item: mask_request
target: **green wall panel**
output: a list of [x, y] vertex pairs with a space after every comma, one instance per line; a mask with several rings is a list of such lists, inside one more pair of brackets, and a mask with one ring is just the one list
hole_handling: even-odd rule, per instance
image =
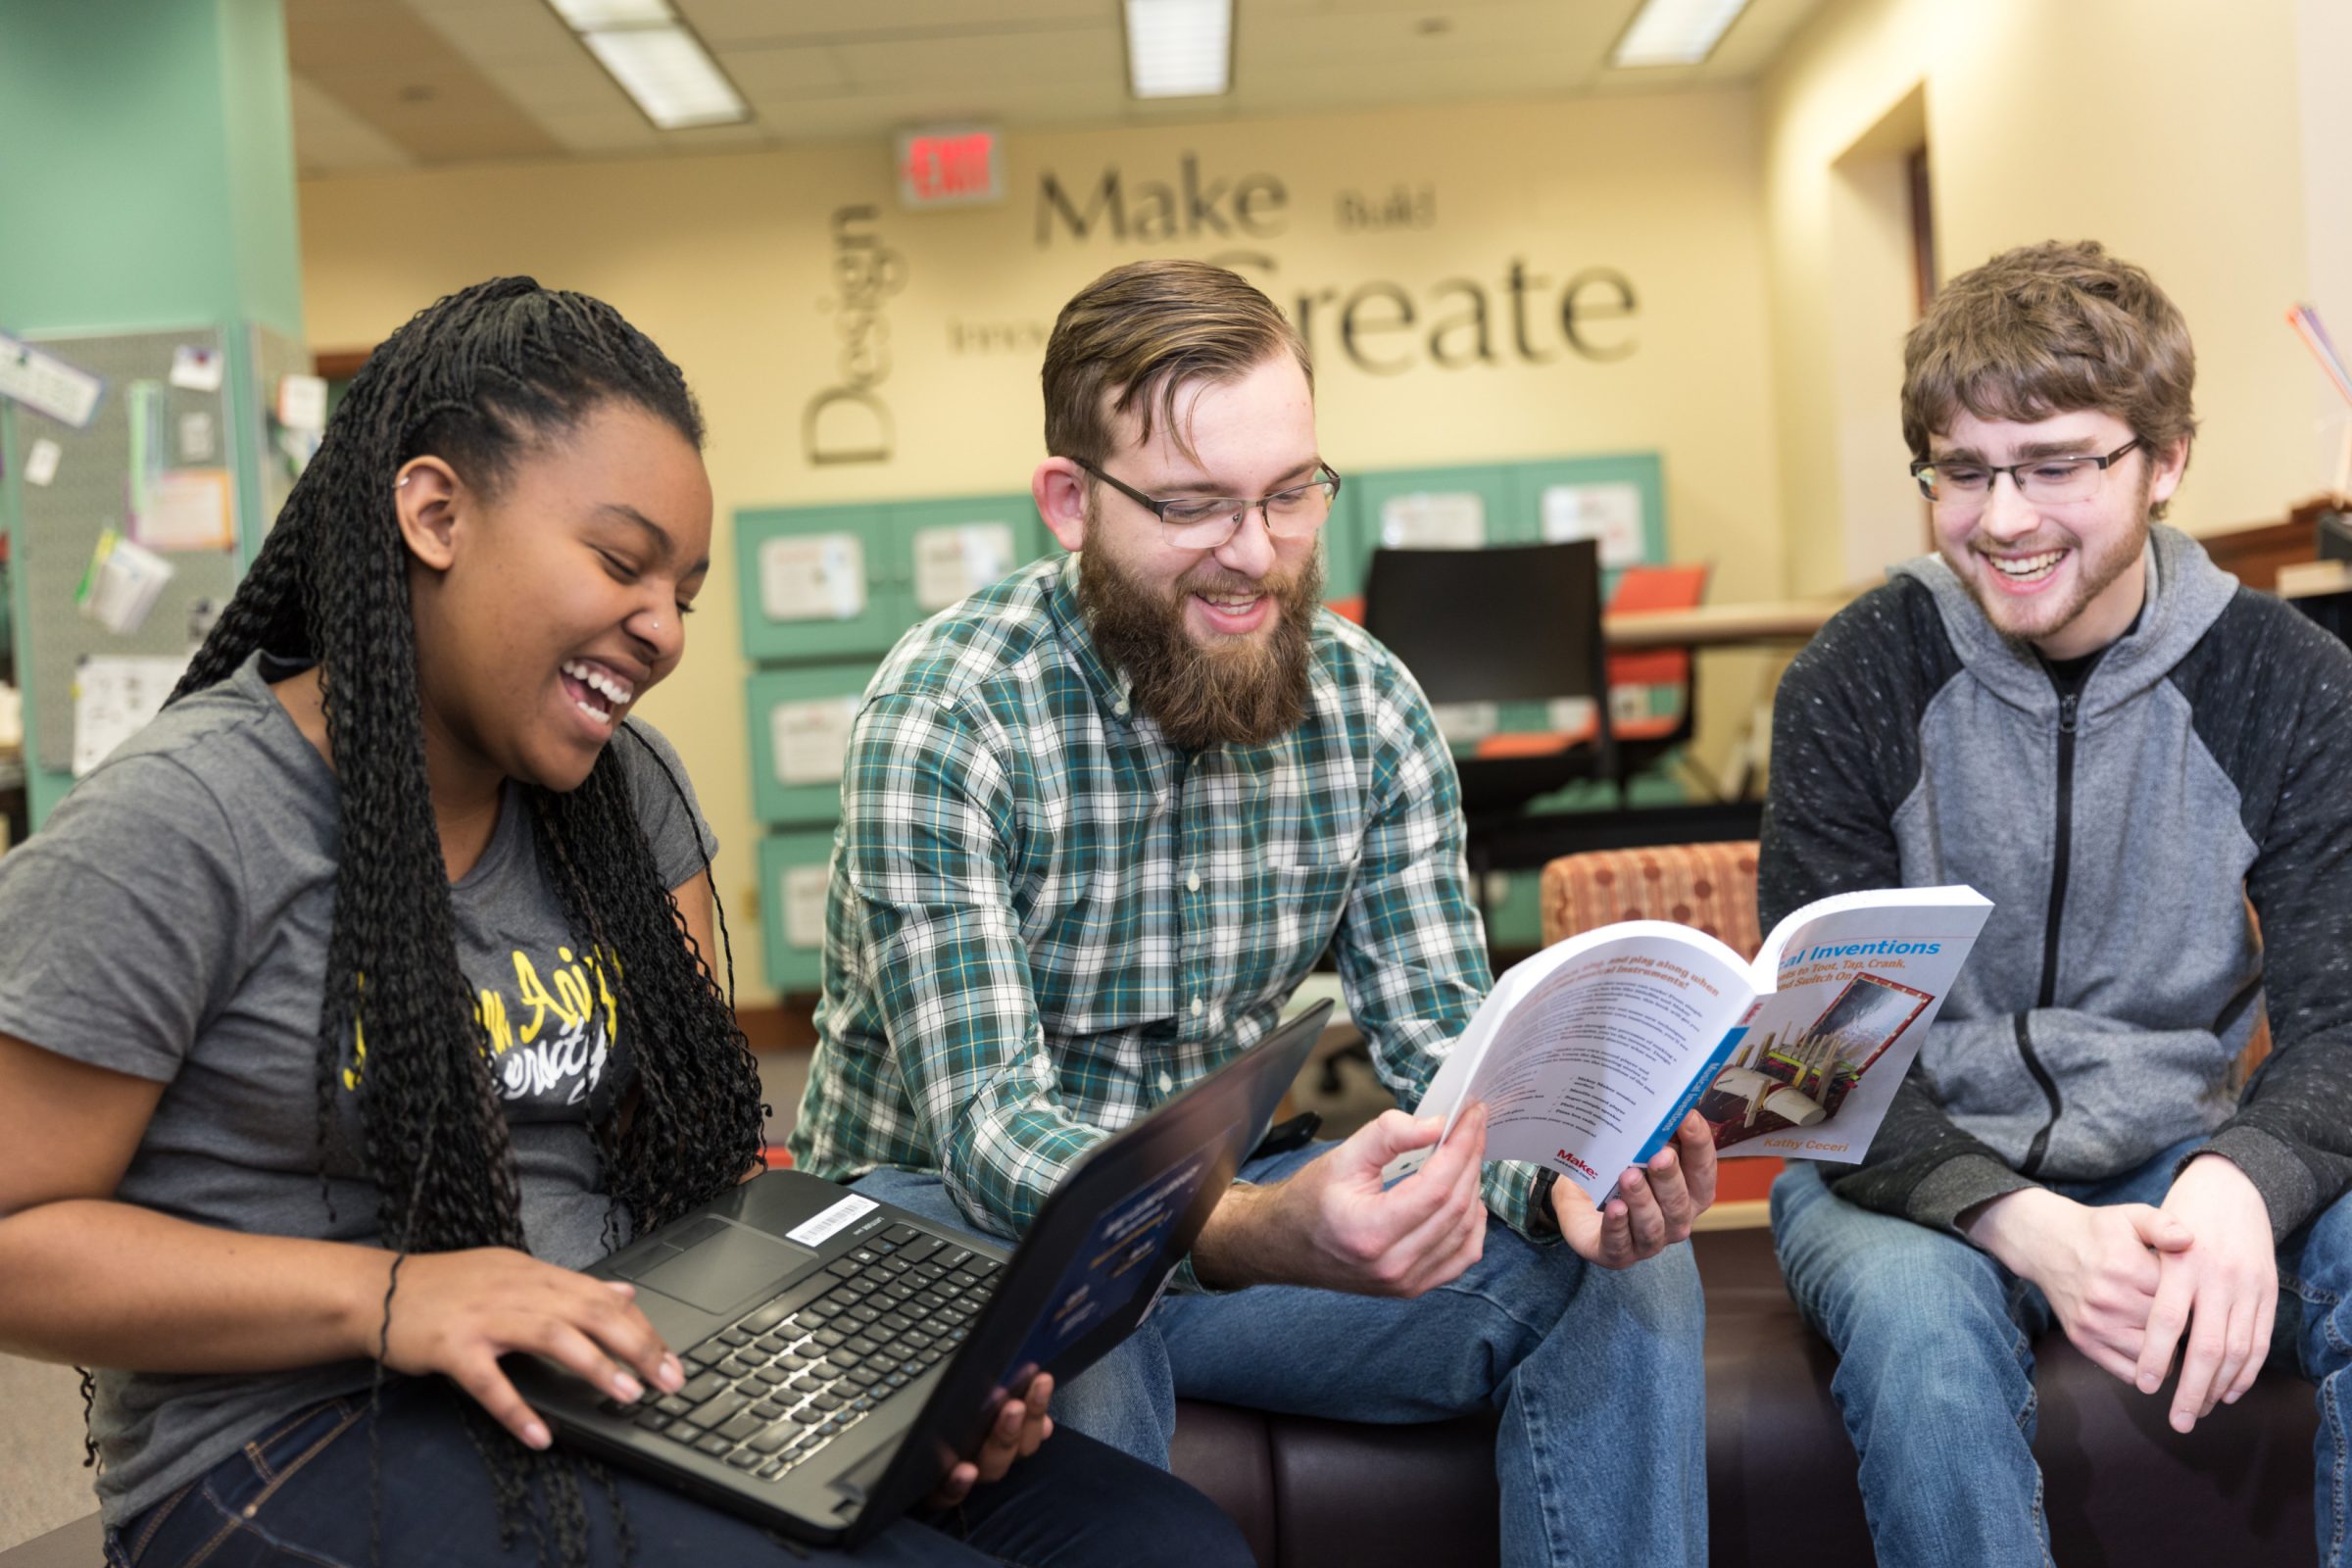
[[770, 825], [826, 824], [839, 816], [839, 760], [859, 697], [874, 672], [871, 662], [859, 662], [802, 668], [761, 670], [746, 682], [755, 811], [760, 820]]
[[805, 993], [817, 991], [821, 977], [825, 882], [834, 838], [829, 832], [777, 833], [762, 840], [760, 849], [766, 973], [769, 984], [782, 993]]
[[1668, 562], [1662, 466], [1656, 453], [1529, 462], [1510, 466], [1513, 516], [1528, 520], [1534, 530], [1521, 537], [1537, 542], [1592, 536], [1600, 539], [1604, 595], [1614, 584], [1617, 568], [1634, 563], [1660, 564]]
[[1469, 548], [1483, 545], [1528, 542], [1537, 537], [1531, 518], [1523, 527], [1513, 513], [1515, 494], [1507, 464], [1368, 472], [1352, 483], [1357, 492], [1357, 535], [1362, 541], [1367, 567], [1371, 551], [1380, 548]]
[[894, 545], [889, 508], [868, 506], [742, 511], [735, 519], [745, 654], [755, 662], [800, 661], [882, 655], [910, 621], [904, 593], [889, 573]]
[[1041, 555], [1046, 535], [1030, 495], [1023, 494], [903, 503], [891, 508], [892, 571], [904, 596], [906, 624], [910, 625], [998, 581]]

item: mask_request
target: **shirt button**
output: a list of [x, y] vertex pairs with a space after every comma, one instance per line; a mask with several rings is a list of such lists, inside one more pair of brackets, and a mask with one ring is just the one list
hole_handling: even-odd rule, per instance
[[1173, 1078], [1164, 1070], [1159, 1076], [1157, 1081], [1159, 1090], [1163, 1095], [1169, 1093], [1173, 1088]]
[[1120, 716], [1125, 716], [1129, 713], [1130, 706], [1126, 699], [1122, 698], [1115, 703], [1113, 711]]
[[1194, 1016], [1200, 1016], [1203, 1011], [1203, 1003], [1200, 998], [1197, 997], [1192, 1000], [1191, 1006], [1191, 1011]]
[[1198, 893], [1200, 887], [1200, 879], [1197, 871], [1188, 872], [1186, 880], [1187, 891]]

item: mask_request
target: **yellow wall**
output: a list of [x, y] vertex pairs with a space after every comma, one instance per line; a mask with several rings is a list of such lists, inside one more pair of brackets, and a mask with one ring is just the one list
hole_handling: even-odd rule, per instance
[[[1715, 562], [1719, 597], [1770, 594], [1784, 575], [1768, 364], [1762, 200], [1751, 93], [1716, 92], [1008, 136], [1004, 204], [954, 212], [901, 213], [886, 150], [866, 144], [684, 160], [544, 164], [313, 181], [301, 188], [306, 302], [314, 345], [368, 346], [435, 295], [497, 272], [522, 271], [610, 299], [683, 365], [710, 418], [710, 466], [720, 514], [713, 571], [683, 673], [648, 700], [647, 714], [678, 743], [724, 846], [718, 879], [739, 938], [744, 1000], [760, 1001], [751, 809], [729, 515], [739, 507], [1022, 489], [1042, 450], [1036, 373], [1042, 336], [1062, 300], [1104, 268], [1144, 254], [1256, 255], [1245, 268], [1286, 305], [1307, 292], [1326, 455], [1342, 469], [1654, 449], [1663, 454], [1672, 553]], [[1048, 171], [1082, 203], [1114, 165], [1131, 208], [1151, 208], [1150, 180], [1180, 187], [1187, 153], [1204, 185], [1270, 174], [1288, 193], [1279, 222], [1261, 194], [1255, 216], [1267, 236], [1071, 239], [1062, 223], [1040, 245], [1038, 190]], [[843, 374], [844, 321], [888, 364], [873, 391], [892, 411], [898, 449], [889, 464], [814, 466], [803, 449], [803, 411]], [[858, 203], [879, 211], [848, 229], [898, 254], [904, 282], [863, 319], [839, 298], [834, 214]], [[1588, 342], [1624, 358], [1585, 359], [1565, 347], [1555, 313], [1562, 284], [1587, 268], [1613, 269], [1634, 286], [1635, 315], [1592, 323]], [[1395, 374], [1356, 366], [1337, 340], [1333, 314], [1349, 294], [1382, 279], [1400, 285], [1419, 318], [1413, 330], [1359, 334], [1359, 348]], [[1757, 660], [1713, 660], [1702, 687], [1700, 747], [1719, 756], [1758, 689]], [[1469, 296], [1441, 282], [1473, 279], [1488, 298], [1494, 364], [1432, 366], [1428, 318], [1461, 318]], [[1343, 194], [1382, 207], [1400, 191], [1404, 225], [1373, 232], [1342, 225]], [[1516, 347], [1507, 273], [1517, 260], [1529, 282], [1531, 365]], [[1359, 330], [1396, 310], [1376, 299], [1358, 307]], [[1474, 334], [1461, 326], [1442, 346], [1465, 356]], [[1231, 186], [1217, 214], [1236, 223]]]
[[[1947, 277], [2011, 245], [2048, 238], [2093, 238], [2150, 270], [2186, 316], [2198, 349], [2201, 434], [2172, 519], [2195, 532], [2274, 520], [2327, 478], [2313, 455], [2313, 370], [2281, 318], [2310, 285], [2304, 161], [2295, 0], [1832, 0], [1778, 59], [1759, 91], [1767, 197], [1780, 485], [1788, 530], [1790, 587], [1809, 591], [1845, 578], [1844, 529], [1866, 523], [1841, 514], [1841, 454], [1879, 425], [1856, 432], [1853, 382], [1839, 383], [1832, 343], [1854, 262], [1839, 246], [1838, 205], [1851, 195], [1835, 166], [1907, 95], [1923, 89], [1939, 270]], [[1902, 451], [1894, 430], [1899, 368], [1881, 388], [1860, 393], [1881, 403], [1897, 502]]]

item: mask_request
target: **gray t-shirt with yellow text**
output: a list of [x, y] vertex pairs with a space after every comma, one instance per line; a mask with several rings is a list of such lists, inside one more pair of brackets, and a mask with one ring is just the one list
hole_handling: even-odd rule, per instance
[[[167, 1086], [115, 1197], [187, 1221], [236, 1232], [378, 1245], [374, 1192], [360, 1157], [359, 1054], [334, 1086], [321, 1190], [318, 1039], [340, 838], [334, 777], [272, 693], [258, 658], [219, 686], [175, 704], [80, 782], [39, 832], [0, 859], [0, 1031], [62, 1055]], [[487, 1029], [518, 1164], [525, 1237], [535, 1255], [573, 1268], [602, 1257], [627, 1225], [600, 1192], [587, 1113], [613, 1094], [627, 1062], [606, 978], [566, 924], [558, 891], [539, 861], [526, 798], [510, 783], [491, 841], [477, 864], [450, 889], [464, 971]], [[97, 1488], [108, 1524], [119, 1526], [209, 1468], [270, 1422], [307, 1404], [368, 1385], [370, 1363], [357, 1360], [273, 1373], [220, 1375], [100, 1371], [93, 1426], [105, 1466]], [[631, 719], [612, 741], [665, 887], [698, 875], [713, 843], [673, 751], [654, 730]], [[648, 746], [679, 780], [674, 790]]]

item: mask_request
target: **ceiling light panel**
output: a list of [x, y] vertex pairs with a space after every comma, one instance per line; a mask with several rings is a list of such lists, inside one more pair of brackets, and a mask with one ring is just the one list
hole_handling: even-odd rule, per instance
[[549, 0], [549, 4], [571, 28], [581, 32], [617, 27], [659, 26], [674, 24], [677, 20], [667, 0]]
[[1230, 91], [1233, 32], [1233, 0], [1124, 0], [1131, 92], [1138, 99], [1219, 95]]
[[1647, 0], [1613, 50], [1610, 64], [1620, 68], [1693, 65], [1704, 61], [1745, 6], [1748, 0]]
[[737, 122], [749, 119], [748, 107], [701, 44], [684, 26], [672, 25], [616, 28], [583, 32], [583, 42], [658, 127], [665, 129]]

